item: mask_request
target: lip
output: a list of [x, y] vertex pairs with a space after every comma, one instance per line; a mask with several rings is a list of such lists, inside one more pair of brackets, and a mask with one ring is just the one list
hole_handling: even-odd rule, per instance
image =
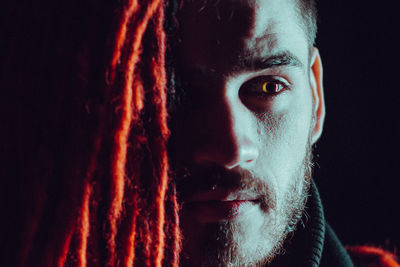
[[184, 202], [183, 209], [190, 217], [202, 223], [218, 222], [223, 221], [232, 221], [248, 215], [253, 209], [257, 207], [258, 201], [258, 197], [252, 193], [240, 191], [216, 190], [215, 191], [203, 192], [195, 194]]
[[197, 193], [190, 197], [185, 200], [185, 203], [197, 202], [212, 201], [255, 201], [260, 198], [259, 197], [258, 195], [250, 192], [237, 190], [219, 189], [215, 189], [217, 190], [201, 192]]

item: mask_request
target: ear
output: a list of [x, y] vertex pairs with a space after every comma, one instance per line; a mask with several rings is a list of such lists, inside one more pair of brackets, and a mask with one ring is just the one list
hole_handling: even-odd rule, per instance
[[311, 140], [313, 144], [319, 139], [322, 133], [323, 125], [325, 117], [325, 107], [323, 87], [323, 71], [321, 59], [318, 49], [315, 46], [312, 51], [311, 59], [310, 64], [310, 83], [312, 91], [313, 99], [313, 113], [314, 123], [312, 131], [312, 136]]

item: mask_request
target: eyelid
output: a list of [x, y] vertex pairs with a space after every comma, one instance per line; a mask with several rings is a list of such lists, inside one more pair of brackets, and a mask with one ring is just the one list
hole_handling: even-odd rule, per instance
[[[252, 92], [255, 93], [258, 91], [260, 91], [261, 96], [262, 94], [267, 95], [266, 93], [263, 93], [261, 89], [263, 84], [263, 83], [268, 82], [276, 83], [282, 86], [283, 87], [279, 92], [275, 93], [275, 96], [276, 95], [286, 90], [290, 90], [292, 86], [293, 85], [289, 82], [280, 77], [273, 76], [267, 75], [261, 75], [250, 79], [243, 84], [242, 87], [244, 86], [243, 90], [248, 90], [248, 92]], [[254, 85], [258, 85], [260, 87], [254, 87]], [[274, 95], [272, 92], [271, 94], [267, 94], [269, 95]], [[246, 87], [250, 87], [251, 88], [246, 88]]]

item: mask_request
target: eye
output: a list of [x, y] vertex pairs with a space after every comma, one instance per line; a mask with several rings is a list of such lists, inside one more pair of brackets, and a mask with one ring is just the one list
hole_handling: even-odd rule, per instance
[[262, 87], [262, 92], [269, 94], [273, 93], [277, 93], [281, 91], [284, 87], [283, 85], [276, 82], [271, 81], [267, 81], [263, 83], [261, 87]]
[[267, 76], [261, 76], [250, 80], [246, 82], [241, 86], [240, 93], [242, 96], [263, 98], [267, 98], [272, 97], [277, 95], [289, 87], [283, 82], [274, 78]]

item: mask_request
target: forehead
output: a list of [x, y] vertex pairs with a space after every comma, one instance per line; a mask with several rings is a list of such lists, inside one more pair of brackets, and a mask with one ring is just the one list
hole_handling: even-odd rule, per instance
[[186, 0], [179, 17], [180, 33], [180, 61], [186, 67], [200, 69], [220, 68], [225, 69], [236, 66], [242, 57], [263, 57], [283, 51], [289, 51], [299, 57], [304, 56], [306, 61], [308, 49], [306, 35], [300, 21], [294, 0]]

